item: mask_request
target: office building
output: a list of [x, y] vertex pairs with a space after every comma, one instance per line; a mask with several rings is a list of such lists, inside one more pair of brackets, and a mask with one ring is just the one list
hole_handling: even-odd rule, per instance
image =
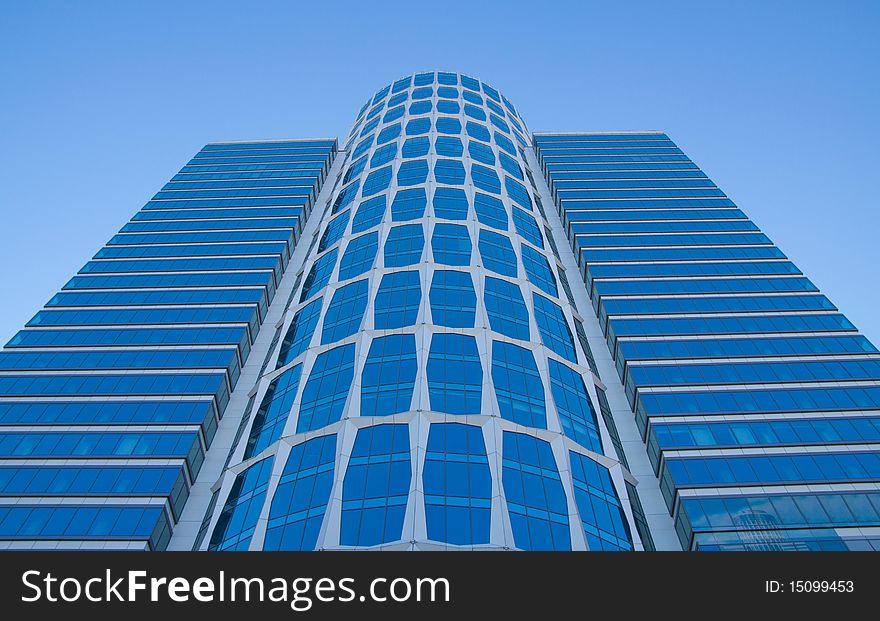
[[211, 143], [203, 148], [0, 352], [0, 547], [9, 549], [292, 550], [370, 548], [393, 550], [729, 550], [872, 549], [880, 546], [880, 359], [875, 348], [663, 132], [532, 134], [512, 102], [481, 80], [448, 71], [407, 76], [382, 88], [363, 105], [346, 139]]

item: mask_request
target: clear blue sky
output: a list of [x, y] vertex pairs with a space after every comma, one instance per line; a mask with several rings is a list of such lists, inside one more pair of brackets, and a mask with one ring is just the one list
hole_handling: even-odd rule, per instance
[[880, 212], [874, 186], [880, 176], [880, 79], [880, 1], [705, 2], [514, 2], [182, 2], [49, 2], [17, 0], [0, 6], [0, 207], [2, 211], [0, 341], [4, 342], [205, 143], [213, 140], [291, 138], [344, 135], [364, 99], [390, 80], [414, 71], [438, 67], [470, 73], [497, 86], [519, 107], [532, 131], [663, 129], [732, 197], [875, 343], [880, 344], [880, 291], [878, 287]]

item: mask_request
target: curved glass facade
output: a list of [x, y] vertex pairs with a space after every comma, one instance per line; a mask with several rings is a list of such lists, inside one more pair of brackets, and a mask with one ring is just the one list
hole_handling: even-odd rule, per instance
[[513, 105], [489, 85], [464, 75], [433, 71], [403, 78], [378, 91], [361, 109], [340, 156], [346, 158], [313, 235], [316, 240], [303, 264], [304, 278], [281, 324], [282, 335], [260, 380], [245, 424], [222, 477], [201, 549], [329, 549], [359, 547], [426, 549], [449, 547], [516, 549], [632, 549], [643, 546], [634, 528], [625, 481], [634, 482], [619, 462], [602, 420], [586, 352], [573, 336], [576, 311], [559, 290], [561, 265], [544, 239], [549, 231], [526, 180], [527, 129]]

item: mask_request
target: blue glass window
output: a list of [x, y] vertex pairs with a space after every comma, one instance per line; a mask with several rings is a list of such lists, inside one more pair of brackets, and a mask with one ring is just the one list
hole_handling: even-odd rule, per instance
[[280, 351], [276, 369], [289, 363], [307, 349], [313, 334], [319, 318], [322, 304], [322, 298], [318, 298], [297, 312], [284, 338]]
[[561, 308], [551, 301], [537, 294], [533, 294], [535, 317], [542, 340], [545, 346], [559, 355], [576, 364], [577, 358], [572, 339], [572, 335]]
[[506, 498], [515, 544], [519, 548], [526, 550], [567, 550], [571, 548], [566, 498], [554, 457], [549, 443], [527, 435], [505, 431], [503, 435], [503, 457], [502, 482]]
[[405, 141], [402, 150], [402, 156], [406, 158], [423, 157], [428, 153], [430, 145], [429, 138], [422, 136], [414, 138], [410, 138]]
[[336, 243], [343, 236], [349, 220], [351, 216], [351, 211], [347, 210], [332, 220], [328, 225], [318, 245], [318, 253], [320, 253]]
[[664, 448], [685, 448], [705, 446], [746, 446], [791, 444], [880, 442], [880, 418], [864, 417], [842, 418], [765, 420], [729, 422], [725, 421], [706, 423], [663, 424], [655, 423], [653, 431], [658, 446]]
[[408, 122], [406, 128], [406, 135], [410, 136], [424, 134], [430, 130], [431, 124], [430, 118], [423, 118], [413, 119]]
[[390, 231], [385, 244], [384, 257], [384, 267], [402, 267], [420, 262], [424, 244], [424, 235], [421, 223], [394, 227]]
[[374, 138], [373, 136], [369, 136], [358, 143], [355, 149], [352, 153], [352, 159], [354, 160], [358, 158], [362, 155], [367, 152], [372, 145]]
[[364, 279], [342, 287], [336, 290], [325, 314], [322, 332], [321, 344], [327, 344], [343, 339], [357, 332], [361, 324], [367, 303], [368, 295], [368, 280]]
[[621, 318], [612, 320], [609, 334], [613, 338], [624, 335], [705, 334], [756, 332], [795, 332], [843, 330], [850, 331], [854, 329], [851, 323], [842, 314], [784, 315], [773, 315], [738, 317], [729, 317], [677, 318], [637, 319]]
[[401, 538], [411, 478], [410, 448], [407, 424], [388, 424], [363, 428], [358, 431], [343, 483], [342, 517], [340, 539], [341, 545], [358, 546], [371, 546], [394, 541]]
[[406, 101], [408, 97], [408, 93], [403, 92], [392, 96], [387, 103], [388, 108], [391, 108]]
[[438, 80], [439, 84], [448, 85], [453, 85], [453, 86], [458, 84], [458, 78], [457, 74], [448, 72], [438, 72]]
[[418, 219], [423, 217], [427, 201], [426, 193], [423, 187], [414, 189], [402, 190], [398, 191], [391, 206], [392, 216], [392, 221], [405, 221]]
[[516, 203], [529, 210], [532, 210], [531, 200], [529, 196], [528, 192], [524, 186], [510, 177], [509, 176], [505, 176], [504, 184], [509, 197]]
[[141, 457], [186, 458], [192, 472], [196, 474], [201, 463], [202, 454], [201, 445], [196, 431], [176, 432], [169, 431], [153, 432], [59, 432], [8, 432], [0, 436], [0, 455], [4, 458], [102, 458]]
[[546, 429], [546, 411], [543, 385], [532, 352], [519, 346], [499, 341], [493, 341], [492, 352], [492, 376], [499, 408], [502, 418], [524, 426]]
[[[720, 293], [737, 292], [735, 293], [759, 292], [816, 291], [807, 278], [753, 278], [705, 278], [685, 280], [679, 279], [649, 280], [616, 280], [594, 283], [600, 295], [612, 296], [639, 294], [656, 294], [677, 295], [693, 293]], [[661, 255], [651, 260], [661, 261], [665, 258]], [[847, 326], [846, 322], [837, 321], [838, 325]], [[700, 275], [699, 272], [693, 274], [685, 272], [684, 275]], [[635, 257], [631, 260], [639, 261], [641, 257]], [[618, 260], [616, 255], [610, 260]], [[723, 264], [729, 266], [735, 264]]]
[[477, 192], [474, 199], [474, 207], [479, 221], [483, 224], [497, 229], [504, 230], [508, 230], [508, 216], [503, 204], [499, 199], [488, 195]]
[[481, 229], [479, 233], [479, 247], [482, 263], [485, 268], [502, 275], [516, 278], [518, 272], [516, 256], [510, 241], [506, 236], [490, 231]]
[[433, 203], [435, 217], [453, 220], [466, 220], [469, 206], [467, 198], [463, 190], [455, 188], [438, 187], [434, 190]]
[[618, 551], [633, 551], [631, 532], [608, 470], [587, 457], [574, 452], [569, 452], [570, 457], [575, 500], [577, 504], [584, 533], [590, 550]]
[[831, 381], [843, 378], [850, 380], [867, 380], [880, 378], [880, 360], [852, 360], [846, 361], [824, 360], [820, 361], [749, 362], [727, 362], [723, 364], [674, 364], [643, 366], [635, 366], [630, 369], [633, 383], [639, 386], [658, 385], [695, 385], [764, 383], [798, 381]]
[[388, 188], [391, 180], [392, 170], [392, 166], [388, 166], [372, 171], [367, 177], [363, 185], [362, 196], [367, 197], [382, 191]]
[[452, 423], [436, 423], [431, 425], [429, 433], [423, 473], [427, 534], [429, 539], [458, 545], [470, 545], [488, 543], [490, 535], [490, 521], [492, 486], [490, 470], [482, 430], [477, 426]]
[[415, 346], [415, 336], [411, 334], [395, 334], [385, 337], [378, 337], [373, 339], [363, 371], [361, 383], [362, 388], [360, 416], [384, 416], [409, 411], [418, 367]]
[[309, 272], [304, 282], [300, 300], [300, 302], [303, 302], [315, 293], [322, 289], [328, 282], [335, 266], [338, 251], [335, 247], [327, 253], [316, 260]]
[[[465, 90], [463, 93], [463, 98], [467, 101], [474, 104], [481, 106], [483, 105], [483, 100], [481, 96], [476, 93]], [[479, 90], [478, 86], [475, 90]]]
[[563, 431], [567, 436], [579, 444], [597, 453], [603, 454], [595, 413], [581, 375], [567, 366], [549, 357], [549, 370], [551, 386], [551, 390]]
[[661, 489], [667, 492], [670, 487], [710, 486], [719, 487], [739, 485], [796, 484], [875, 480], [880, 476], [880, 453], [865, 451], [842, 453], [829, 452], [806, 454], [778, 454], [677, 458], [667, 458]]
[[540, 253], [528, 246], [521, 244], [521, 248], [523, 264], [529, 281], [546, 293], [558, 298], [558, 291], [555, 277], [546, 258]]
[[[347, 184], [352, 180], [359, 176], [365, 167], [367, 159], [365, 155], [350, 165], [343, 178], [342, 183], [343, 185]], [[264, 181], [258, 183], [266, 183]]]
[[[486, 121], [487, 118], [485, 113], [482, 108], [469, 104], [465, 104], [464, 109], [465, 114], [470, 117], [482, 121]], [[467, 91], [465, 95], [466, 99], [471, 99], [467, 96], [471, 94], [467, 93]]]
[[348, 244], [341, 260], [338, 279], [341, 281], [353, 278], [368, 271], [372, 268], [376, 256], [378, 245], [378, 232], [372, 232], [353, 239]]
[[414, 84], [416, 86], [421, 86], [431, 84], [434, 82], [434, 72], [428, 72], [426, 73], [422, 73], [416, 74]]
[[272, 466], [273, 458], [269, 457], [256, 463], [237, 475], [213, 532], [208, 548], [209, 550], [228, 551], [247, 550], [264, 502]]
[[444, 134], [457, 135], [461, 133], [461, 125], [457, 118], [445, 117], [438, 117], [435, 123], [435, 126], [438, 133]]
[[[530, 145], [519, 131], [515, 130], [514, 129], [513, 133], [517, 141], [520, 145], [524, 149], [529, 147]], [[520, 125], [514, 119], [514, 123], [517, 128], [521, 129]], [[665, 156], [656, 156], [661, 159]], [[676, 156], [672, 156], [673, 158]]]
[[246, 348], [246, 335], [240, 326], [232, 328], [146, 328], [71, 330], [38, 330], [20, 331], [10, 342], [10, 346], [22, 346], [34, 344], [53, 344], [69, 346], [89, 344], [126, 345], [154, 345], [162, 343], [172, 343], [176, 345], [208, 343], [215, 344], [231, 344]]
[[439, 270], [434, 273], [430, 290], [430, 299], [433, 320], [435, 324], [449, 327], [466, 328], [473, 328], [474, 324], [476, 308], [476, 296], [470, 274], [465, 272]]
[[[355, 124], [352, 128], [349, 134], [350, 138], [346, 144], [345, 150], [350, 150], [356, 138], [358, 137], [357, 134], [361, 126], [361, 116], [360, 114]], [[373, 138], [372, 136], [369, 138]]]
[[66, 466], [58, 467], [42, 465], [34, 467], [17, 466], [13, 467], [0, 467], [0, 493], [4, 496], [135, 496], [173, 496], [174, 512], [177, 518], [187, 496], [184, 470], [178, 466], [165, 467], [149, 466], [134, 467], [84, 466]]
[[469, 121], [466, 125], [466, 132], [471, 137], [484, 142], [490, 142], [490, 135], [486, 126], [479, 123]]
[[379, 133], [376, 141], [379, 146], [395, 139], [401, 134], [401, 123], [396, 123], [384, 128]]
[[328, 435], [312, 439], [292, 447], [271, 503], [263, 550], [314, 550], [329, 500], [333, 484], [336, 450], [336, 435]]
[[425, 114], [431, 111], [432, 107], [431, 101], [427, 100], [420, 100], [412, 103], [409, 108], [409, 113], [412, 115], [418, 115]]
[[463, 152], [463, 146], [461, 141], [459, 138], [450, 136], [438, 136], [435, 141], [435, 145], [436, 151], [439, 156], [455, 157], [457, 158], [462, 156]]
[[436, 108], [439, 113], [450, 114], [458, 114], [460, 111], [460, 105], [454, 101], [442, 100], [437, 102]]
[[285, 371], [271, 382], [255, 415], [253, 424], [243, 458], [245, 460], [259, 453], [280, 438], [289, 415], [297, 393], [302, 368], [300, 364]]
[[460, 185], [464, 183], [466, 173], [463, 165], [460, 160], [454, 159], [436, 159], [434, 167], [434, 172], [435, 180], [439, 183], [454, 185]]
[[543, 242], [537, 222], [531, 215], [515, 207], [512, 210], [513, 221], [518, 234], [537, 247], [543, 248]]
[[[360, 183], [359, 179], [346, 187], [339, 193], [333, 204], [332, 213], [335, 214], [341, 211], [351, 203], [357, 193]], [[256, 199], [250, 199], [251, 201], [256, 202]]]
[[419, 272], [414, 271], [388, 273], [383, 276], [375, 301], [375, 329], [380, 330], [398, 328], [415, 324], [421, 300], [421, 293]]
[[399, 80], [394, 83], [392, 87], [392, 93], [399, 93], [409, 88], [412, 81], [412, 77], [407, 77]]
[[485, 144], [473, 141], [468, 141], [468, 151], [471, 159], [493, 166], [495, 165], [495, 157], [494, 152], [490, 146]]
[[0, 422], [5, 425], [14, 424], [143, 424], [154, 423], [199, 424], [206, 420], [213, 421], [212, 405], [210, 401], [133, 401], [69, 402], [37, 402], [17, 401], [13, 402], [0, 403]]
[[414, 100], [425, 99], [430, 99], [433, 94], [433, 88], [426, 87], [424, 88], [417, 88], [412, 91], [412, 97]]
[[387, 111], [383, 118], [383, 122], [386, 123], [392, 122], [402, 117], [405, 112], [405, 108], [401, 105], [390, 109]]
[[471, 169], [471, 175], [474, 185], [478, 188], [496, 194], [500, 194], [501, 190], [501, 183], [496, 172], [490, 168], [476, 164], [472, 164]]
[[661, 412], [665, 415], [684, 415], [694, 413], [711, 414], [751, 412], [767, 412], [849, 410], [877, 409], [880, 405], [880, 389], [873, 387], [831, 387], [826, 388], [772, 389], [752, 389], [744, 391], [697, 391], [682, 393], [678, 392], [642, 394], [640, 398], [639, 410], [652, 413]]
[[432, 249], [435, 262], [448, 265], [463, 266], [470, 265], [470, 261], [472, 246], [467, 227], [462, 225], [439, 223], [434, 226], [432, 237]]
[[519, 286], [514, 283], [492, 277], [486, 276], [484, 298], [491, 329], [509, 337], [528, 341], [530, 333], [527, 309]]
[[449, 333], [435, 333], [432, 338], [427, 366], [427, 373], [431, 410], [458, 415], [481, 414], [481, 404], [482, 369], [475, 339], [471, 336]]
[[[843, 526], [874, 525], [880, 520], [880, 512], [877, 507], [880, 495], [875, 492], [856, 493], [823, 493], [774, 495], [764, 494], [750, 497], [746, 496], [690, 498], [682, 500], [680, 511], [685, 512], [693, 531], [733, 530], [742, 528], [742, 516], [753, 516], [765, 524], [771, 521], [781, 529], [802, 528], [818, 528], [838, 525]], [[747, 545], [751, 544], [751, 549], [767, 549], [767, 542], [755, 542], [753, 538]], [[785, 530], [776, 530], [773, 534], [784, 534]]]
[[326, 351], [318, 356], [303, 390], [296, 433], [311, 431], [337, 422], [341, 417], [353, 379], [355, 344], [352, 343]]
[[494, 134], [496, 144], [503, 150], [512, 155], [516, 156], [516, 150], [515, 146], [511, 140], [496, 131]]
[[510, 129], [507, 123], [495, 114], [490, 114], [490, 121], [492, 125], [493, 125], [505, 133], [509, 133]]
[[417, 185], [425, 182], [429, 171], [428, 167], [427, 160], [423, 159], [406, 161], [401, 164], [397, 174], [397, 181], [400, 186], [408, 186]]
[[[379, 125], [379, 118], [374, 118], [373, 120], [365, 124], [363, 129], [361, 132], [361, 136], [365, 136], [375, 129], [377, 125]], [[375, 116], [372, 112], [369, 116]], [[377, 112], [380, 110], [373, 110], [373, 112]]]
[[459, 95], [458, 89], [445, 86], [440, 86], [437, 90], [438, 97], [442, 98], [451, 99], [457, 99]]
[[376, 149], [371, 158], [370, 162], [371, 168], [376, 168], [385, 164], [393, 160], [397, 153], [397, 142], [392, 142]]
[[499, 155], [500, 162], [503, 169], [521, 181], [524, 180], [523, 172], [517, 161], [502, 151]]
[[503, 117], [505, 114], [503, 108], [496, 102], [491, 100], [487, 100], [487, 106], [500, 117]]
[[[471, 77], [465, 75], [461, 75], [461, 82], [464, 87], [473, 91], [480, 91], [479, 81]], [[464, 92], [466, 98], [468, 93]]]
[[382, 195], [370, 199], [360, 204], [353, 220], [351, 232], [354, 234], [367, 230], [377, 225], [382, 221], [386, 209], [387, 201], [386, 196]]
[[[125, 305], [222, 304], [240, 303], [253, 305], [258, 304], [265, 311], [266, 294], [262, 291], [255, 289], [243, 289], [227, 286], [222, 289], [208, 290], [180, 290], [104, 291], [64, 291], [57, 294], [47, 303], [47, 307], [121, 306]], [[152, 315], [148, 309], [119, 309], [131, 313], [130, 317], [138, 316], [155, 318], [165, 322], [161, 315]], [[249, 313], [242, 313], [241, 318], [249, 318]], [[73, 309], [69, 312], [80, 313], [79, 309]], [[215, 317], [225, 316], [225, 310], [222, 315], [209, 315]], [[110, 315], [122, 319], [124, 315]], [[40, 312], [48, 316], [48, 310]], [[202, 309], [192, 309], [198, 313]], [[233, 315], [238, 318], [238, 310]], [[178, 317], [188, 316], [182, 313]], [[156, 308], [159, 313], [164, 312]]]
[[164, 550], [170, 536], [170, 526], [161, 506], [67, 505], [60, 506], [19, 504], [12, 506], [0, 506], [0, 535], [5, 539], [64, 539], [117, 539], [146, 540], [151, 550]]
[[607, 314], [638, 314], [726, 312], [749, 312], [771, 310], [836, 310], [825, 296], [817, 295], [755, 295], [751, 296], [714, 296], [698, 298], [656, 298], [634, 298], [603, 301]]

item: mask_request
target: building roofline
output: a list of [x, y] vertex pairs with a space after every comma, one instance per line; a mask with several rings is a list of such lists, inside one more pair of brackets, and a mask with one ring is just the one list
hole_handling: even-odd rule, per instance
[[656, 130], [624, 130], [620, 131], [582, 131], [552, 132], [532, 132], [532, 136], [555, 136], [584, 135], [627, 135], [650, 134], [666, 134], [666, 131]]
[[270, 139], [258, 139], [210, 141], [205, 144], [207, 145], [230, 144], [264, 143], [300, 142], [319, 141], [328, 141], [338, 143], [338, 137], [307, 137], [305, 138], [292, 138]]

